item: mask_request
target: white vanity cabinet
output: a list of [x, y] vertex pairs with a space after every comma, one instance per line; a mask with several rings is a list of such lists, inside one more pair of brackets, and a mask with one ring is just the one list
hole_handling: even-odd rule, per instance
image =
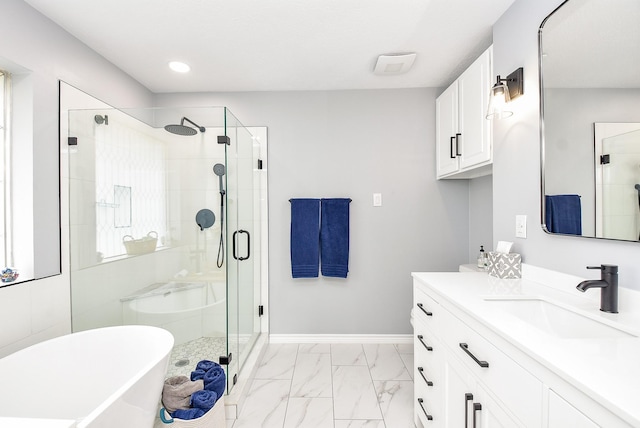
[[[493, 297], [491, 292], [517, 293], [528, 287], [532, 295], [538, 296], [541, 291], [546, 292], [539, 284], [529, 284], [508, 288], [501, 281], [491, 281], [485, 273], [434, 273], [414, 274], [414, 383], [415, 387], [414, 420], [418, 428], [462, 427], [491, 428], [568, 428], [625, 427], [640, 426], [633, 416], [625, 416], [626, 420], [612, 408], [601, 403], [606, 396], [599, 396], [604, 389], [608, 389], [609, 399], [622, 400], [624, 408], [634, 410], [626, 403], [638, 388], [636, 380], [615, 374], [616, 378], [624, 379], [622, 386], [628, 393], [612, 392], [610, 387], [590, 391], [568, 380], [576, 377], [569, 373], [579, 360], [579, 355], [572, 355], [573, 349], [582, 346], [591, 353], [604, 352], [608, 357], [613, 354], [607, 349], [615, 342], [577, 343], [569, 340], [565, 343], [534, 339], [544, 350], [558, 352], [557, 359], [551, 352], [538, 359], [523, 343], [527, 341], [519, 327], [510, 329], [494, 322], [504, 319], [502, 315], [486, 312]], [[565, 370], [549, 366], [549, 360], [569, 363], [569, 368]], [[622, 349], [632, 351], [636, 339], [628, 339], [633, 342], [621, 342]], [[514, 341], [506, 338], [504, 331], [510, 332], [521, 338]], [[583, 376], [597, 375], [598, 371], [587, 368]], [[615, 373], [621, 373], [620, 367], [614, 367]]]
[[[541, 409], [542, 384], [453, 315], [432, 297], [416, 288], [414, 292], [414, 334], [415, 391], [416, 407], [416, 425], [424, 427], [453, 427], [457, 426], [500, 427], [540, 426], [541, 413], [535, 409]], [[520, 423], [516, 417], [509, 415], [514, 412], [520, 419], [531, 421], [535, 424]], [[428, 386], [427, 379], [433, 383]]]
[[492, 47], [490, 47], [454, 82], [436, 99], [436, 144], [437, 178], [472, 178], [491, 174], [492, 154], [492, 129], [491, 122], [485, 119], [489, 93], [492, 85]]
[[553, 391], [549, 391], [549, 401], [548, 405], [549, 411], [549, 421], [548, 428], [562, 428], [569, 427], [592, 428], [597, 428], [598, 425], [582, 413]]

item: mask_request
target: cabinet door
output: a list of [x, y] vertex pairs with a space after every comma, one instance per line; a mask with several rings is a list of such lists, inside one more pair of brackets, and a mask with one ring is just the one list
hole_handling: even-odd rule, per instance
[[436, 100], [436, 146], [437, 178], [458, 171], [458, 157], [456, 151], [460, 147], [456, 147], [456, 135], [458, 127], [458, 88], [457, 81], [444, 91]]
[[485, 119], [489, 93], [492, 85], [492, 48], [489, 48], [458, 78], [458, 99], [459, 105], [458, 109], [459, 115], [458, 131], [461, 148], [460, 153], [460, 169], [465, 169], [480, 164], [492, 162], [492, 122]]
[[[512, 428], [521, 427], [522, 425], [509, 416], [506, 412], [486, 391], [483, 387], [479, 386], [476, 389], [476, 398], [474, 402], [473, 415], [471, 416], [473, 428]], [[569, 428], [569, 425], [564, 428]]]
[[469, 372], [453, 357], [449, 355], [444, 363], [444, 374], [445, 390], [443, 400], [443, 407], [446, 427], [460, 427], [471, 428], [472, 426], [474, 391], [475, 388], [473, 379]]
[[482, 385], [468, 369], [454, 357], [449, 355], [444, 364], [445, 383], [444, 408], [446, 421], [445, 427], [484, 428], [514, 428], [523, 426], [510, 417], [499, 403], [492, 398]]
[[596, 424], [569, 403], [552, 391], [549, 392], [549, 419], [548, 428], [562, 428], [569, 427], [592, 428], [596, 428], [599, 426]]

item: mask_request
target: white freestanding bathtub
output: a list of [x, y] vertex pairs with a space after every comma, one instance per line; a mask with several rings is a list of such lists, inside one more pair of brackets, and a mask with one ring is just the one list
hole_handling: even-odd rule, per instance
[[226, 337], [226, 283], [223, 281], [213, 282], [192, 283], [186, 282], [173, 282], [154, 284], [122, 299], [123, 318], [124, 324], [135, 324], [156, 326], [170, 331], [174, 336], [176, 345], [203, 337]]
[[31, 427], [152, 428], [174, 340], [172, 334], [163, 329], [149, 326], [119, 326], [89, 330], [55, 338], [32, 346], [0, 359], [0, 427]]

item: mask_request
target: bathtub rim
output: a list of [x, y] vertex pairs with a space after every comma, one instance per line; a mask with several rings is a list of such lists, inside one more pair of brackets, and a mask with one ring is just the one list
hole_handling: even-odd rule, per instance
[[200, 284], [194, 285], [190, 283], [186, 286], [177, 288], [170, 288], [162, 289], [160, 287], [149, 292], [121, 299], [122, 308], [136, 314], [142, 314], [146, 316], [158, 316], [179, 315], [206, 309], [211, 308], [220, 304], [226, 304], [226, 296], [209, 304], [193, 307], [187, 309], [170, 311], [154, 311], [140, 310], [134, 306], [136, 306], [135, 302], [138, 300], [157, 298], [166, 294], [167, 293], [174, 294], [196, 290], [200, 291], [200, 289], [207, 286], [206, 284]]

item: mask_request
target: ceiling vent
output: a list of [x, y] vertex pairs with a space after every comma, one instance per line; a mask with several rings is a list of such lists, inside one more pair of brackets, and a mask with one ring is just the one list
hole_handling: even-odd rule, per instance
[[416, 53], [408, 53], [406, 54], [392, 54], [380, 55], [378, 58], [374, 68], [374, 74], [383, 75], [395, 75], [405, 73], [410, 69], [414, 62], [416, 57]]

